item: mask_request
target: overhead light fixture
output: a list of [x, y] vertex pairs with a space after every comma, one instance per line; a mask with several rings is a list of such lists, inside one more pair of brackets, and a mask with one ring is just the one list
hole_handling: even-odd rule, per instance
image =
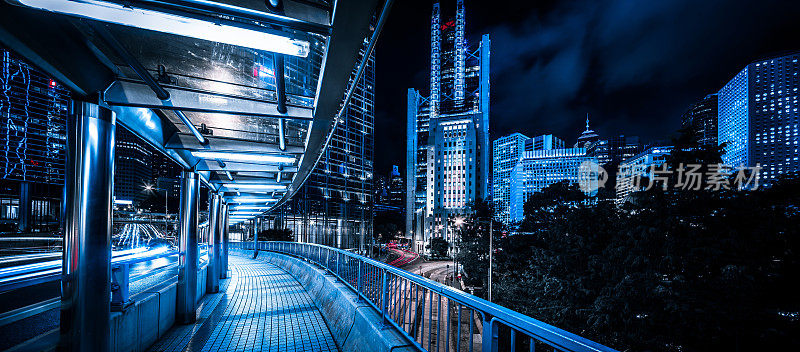
[[272, 163], [291, 164], [295, 163], [296, 157], [281, 155], [262, 154], [242, 153], [219, 152], [207, 151], [192, 151], [191, 154], [196, 157], [201, 158], [208, 159], [232, 161], [253, 162], [265, 162]]
[[244, 184], [230, 183], [226, 183], [222, 186], [226, 188], [245, 190], [282, 190], [286, 189], [287, 185], [265, 184]]
[[263, 206], [236, 206], [233, 208], [235, 211], [244, 210], [265, 210], [269, 208], [270, 207], [265, 205]]
[[271, 202], [275, 202], [279, 199], [272, 198], [269, 198], [249, 196], [244, 196], [240, 197], [236, 197], [228, 198], [228, 202], [233, 203], [256, 203]]
[[94, 0], [15, 0], [20, 4], [30, 7], [53, 12], [138, 28], [227, 44], [299, 57], [306, 57], [309, 52], [309, 42], [263, 31], [238, 27], [224, 24], [219, 24], [194, 18], [181, 16], [147, 9], [135, 8], [129, 6], [106, 1]]

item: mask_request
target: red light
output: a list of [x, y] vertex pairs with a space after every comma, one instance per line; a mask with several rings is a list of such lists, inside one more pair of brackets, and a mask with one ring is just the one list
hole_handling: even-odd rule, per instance
[[51, 79], [49, 83], [50, 87], [54, 88], [56, 87], [56, 83], [55, 81]]

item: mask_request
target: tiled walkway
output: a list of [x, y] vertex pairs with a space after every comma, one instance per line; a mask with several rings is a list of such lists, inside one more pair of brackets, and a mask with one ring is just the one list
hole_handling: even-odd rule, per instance
[[301, 285], [291, 275], [272, 264], [235, 255], [228, 257], [232, 275], [230, 279], [221, 281], [221, 294], [207, 295], [200, 304], [204, 306], [196, 324], [183, 326], [176, 325], [164, 337], [151, 347], [150, 351], [306, 351], [314, 352], [337, 351], [333, 338], [317, 307]]

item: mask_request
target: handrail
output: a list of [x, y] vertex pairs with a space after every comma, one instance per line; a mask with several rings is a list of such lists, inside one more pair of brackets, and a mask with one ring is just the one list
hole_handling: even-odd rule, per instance
[[[61, 260], [50, 261], [4, 268], [0, 269], [0, 292], [4, 292], [46, 282], [59, 280], [61, 276]], [[164, 250], [152, 251], [133, 250], [117, 251], [112, 254], [112, 272], [120, 267], [175, 256], [179, 253], [175, 250], [168, 249]], [[0, 327], [51, 309], [57, 308], [60, 304], [60, 298], [56, 297], [11, 311], [0, 313]], [[141, 271], [135, 274], [127, 272], [127, 283], [134, 283], [155, 273], [178, 268], [179, 264], [175, 262]], [[201, 243], [198, 255], [200, 262], [198, 273], [208, 265], [206, 246]]]
[[[61, 276], [61, 272], [62, 260], [58, 259], [43, 262], [0, 268], [0, 292], [5, 292], [10, 290], [51, 281], [59, 280]], [[111, 261], [112, 267], [127, 264], [129, 265], [177, 255], [178, 251], [164, 247], [160, 249], [156, 250], [137, 249], [112, 252], [112, 257]]]
[[[536, 344], [544, 344], [563, 351], [588, 352], [615, 352], [611, 348], [448, 286], [398, 268], [343, 250], [315, 244], [288, 242], [258, 242], [259, 250], [288, 254], [317, 264], [337, 277], [382, 314], [385, 322], [404, 332], [407, 338], [422, 350], [433, 351], [443, 347], [446, 351], [453, 347], [457, 350], [473, 350], [472, 334], [480, 332], [482, 339], [482, 351], [514, 350], [526, 344], [532, 352]], [[253, 242], [231, 242], [232, 248], [253, 249]], [[462, 314], [469, 314], [469, 321], [466, 327]], [[475, 320], [476, 315], [483, 322], [479, 327]]]

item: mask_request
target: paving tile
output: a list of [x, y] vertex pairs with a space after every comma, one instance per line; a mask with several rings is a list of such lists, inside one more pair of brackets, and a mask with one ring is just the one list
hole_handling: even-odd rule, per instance
[[194, 325], [176, 325], [148, 350], [169, 352], [176, 351], [304, 351], [315, 352], [338, 351], [332, 336], [318, 308], [304, 289], [290, 274], [273, 264], [231, 254], [229, 261], [232, 274], [228, 280], [221, 280], [220, 293], [205, 296], [201, 304], [201, 313]]

